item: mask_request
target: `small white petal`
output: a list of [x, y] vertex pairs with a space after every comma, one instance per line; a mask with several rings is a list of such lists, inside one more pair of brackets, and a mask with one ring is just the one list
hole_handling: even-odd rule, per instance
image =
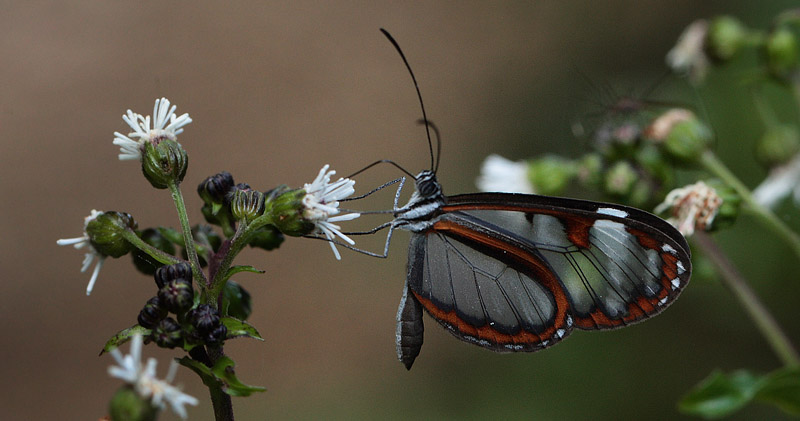
[[481, 167], [481, 173], [476, 182], [478, 189], [485, 192], [511, 192], [531, 194], [535, 193], [534, 188], [530, 181], [528, 174], [528, 170], [529, 166], [523, 161], [517, 162], [511, 161], [498, 155], [494, 154], [487, 157]]

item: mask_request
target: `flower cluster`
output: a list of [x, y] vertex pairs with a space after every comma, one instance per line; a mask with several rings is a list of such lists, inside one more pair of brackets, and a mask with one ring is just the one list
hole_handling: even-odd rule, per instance
[[110, 352], [117, 364], [108, 368], [109, 375], [122, 380], [132, 387], [140, 397], [147, 400], [154, 406], [163, 410], [168, 405], [176, 414], [185, 419], [187, 415], [185, 405], [198, 406], [198, 400], [194, 397], [184, 393], [179, 388], [172, 385], [178, 366], [177, 362], [172, 361], [167, 375], [164, 380], [158, 379], [156, 375], [157, 361], [153, 358], [149, 358], [144, 366], [141, 360], [141, 352], [143, 341], [142, 335], [136, 334], [131, 338], [130, 354], [124, 355], [116, 348]]

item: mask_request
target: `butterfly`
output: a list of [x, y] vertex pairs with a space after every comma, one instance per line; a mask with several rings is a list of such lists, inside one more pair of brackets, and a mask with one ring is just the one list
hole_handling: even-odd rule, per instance
[[423, 310], [458, 339], [496, 352], [532, 352], [552, 346], [565, 338], [575, 329], [590, 330], [614, 329], [642, 321], [661, 312], [674, 301], [689, 282], [691, 271], [690, 249], [684, 237], [669, 223], [645, 211], [621, 205], [547, 196], [507, 193], [476, 193], [446, 196], [437, 180], [438, 156], [435, 163], [429, 127], [438, 135], [438, 130], [428, 121], [416, 79], [400, 47], [388, 32], [381, 30], [400, 54], [412, 77], [420, 102], [431, 154], [431, 168], [414, 175], [415, 191], [405, 206], [394, 208], [387, 244], [394, 228], [411, 231], [406, 280], [397, 314], [396, 341], [398, 359], [410, 370], [423, 345]]

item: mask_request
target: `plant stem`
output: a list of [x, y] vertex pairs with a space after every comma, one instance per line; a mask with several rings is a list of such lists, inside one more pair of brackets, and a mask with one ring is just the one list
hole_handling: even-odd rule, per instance
[[723, 282], [733, 293], [747, 312], [780, 360], [787, 366], [793, 366], [800, 365], [800, 355], [776, 321], [751, 289], [744, 278], [709, 235], [698, 230], [693, 237], [704, 253], [717, 267], [721, 273]]
[[176, 208], [180, 222], [186, 250], [189, 262], [192, 268], [193, 276], [196, 282], [203, 288], [207, 287], [205, 277], [200, 265], [194, 241], [192, 235], [184, 200], [180, 188], [176, 182], [170, 182], [169, 186]]
[[791, 246], [795, 254], [800, 258], [800, 237], [772, 212], [754, 199], [750, 191], [719, 159], [712, 151], [708, 150], [701, 155], [701, 162], [707, 170], [721, 179], [728, 185], [736, 191], [736, 192], [748, 206], [754, 215], [781, 237]]
[[[231, 400], [231, 396], [226, 393], [217, 385], [209, 386], [209, 388], [216, 421], [234, 421], [234, 416], [233, 409]], [[212, 362], [215, 362], [224, 355], [222, 348], [217, 349], [209, 349], [209, 356]]]
[[129, 229], [125, 231], [125, 239], [130, 243], [159, 262], [167, 265], [174, 264], [181, 262], [182, 260], [172, 255], [154, 247], [144, 241], [132, 230]]

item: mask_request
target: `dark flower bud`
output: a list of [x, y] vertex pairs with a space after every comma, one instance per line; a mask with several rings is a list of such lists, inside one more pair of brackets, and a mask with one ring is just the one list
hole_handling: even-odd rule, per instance
[[150, 182], [152, 186], [158, 189], [166, 189], [171, 183], [178, 184], [183, 180], [188, 166], [188, 157], [185, 151], [179, 143], [167, 138], [160, 139], [155, 146], [152, 142], [146, 142], [142, 157], [142, 170], [146, 179]]
[[218, 346], [222, 344], [226, 338], [227, 334], [227, 327], [223, 324], [219, 324], [210, 332], [206, 336], [205, 341], [207, 345]]
[[192, 279], [192, 273], [191, 266], [186, 262], [182, 262], [176, 264], [163, 266], [155, 271], [154, 278], [159, 289], [160, 289], [172, 281], [178, 279], [188, 280], [190, 283]]
[[162, 306], [157, 296], [150, 298], [140, 312], [137, 319], [140, 326], [150, 329], [154, 328], [159, 322], [167, 317], [168, 313], [167, 309]]
[[194, 295], [191, 279], [177, 278], [167, 284], [158, 291], [158, 297], [163, 306], [173, 313], [178, 314], [182, 313], [193, 305]]
[[213, 176], [206, 178], [198, 187], [198, 193], [205, 203], [211, 206], [211, 214], [216, 215], [225, 203], [225, 197], [234, 186], [234, 180], [231, 174], [226, 171], [224, 171]]
[[108, 211], [101, 214], [86, 224], [85, 231], [93, 248], [103, 256], [110, 256], [116, 258], [120, 257], [131, 251], [131, 245], [124, 237], [126, 230], [135, 230], [137, 226], [135, 221], [131, 215], [123, 212]]
[[[174, 244], [161, 234], [157, 229], [152, 228], [148, 228], [137, 234], [146, 243], [166, 253], [173, 255], [175, 254], [175, 248]], [[163, 266], [163, 263], [159, 262], [146, 253], [136, 248], [132, 253], [134, 266], [141, 272], [147, 275], [153, 275], [158, 268]]]
[[220, 318], [218, 310], [213, 307], [206, 304], [201, 304], [192, 311], [189, 318], [190, 322], [200, 335], [202, 336], [210, 333], [220, 325]]
[[168, 348], [174, 348], [182, 344], [181, 326], [173, 319], [168, 317], [160, 321], [152, 331], [151, 336], [153, 340], [159, 347]]

